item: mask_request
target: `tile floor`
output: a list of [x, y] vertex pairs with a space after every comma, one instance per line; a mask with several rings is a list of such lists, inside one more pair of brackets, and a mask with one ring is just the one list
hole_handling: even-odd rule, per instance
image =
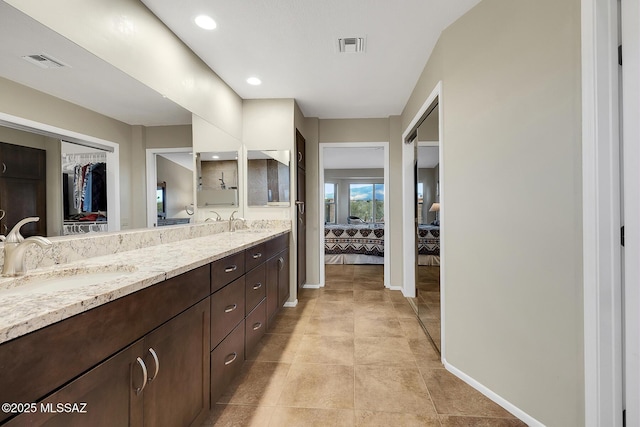
[[300, 292], [298, 307], [282, 309], [254, 353], [248, 356], [241, 374], [228, 388], [215, 405], [203, 426], [403, 426], [466, 426], [498, 427], [526, 425], [444, 369], [435, 350], [418, 323], [413, 310], [401, 292], [384, 290], [381, 266], [330, 265], [326, 270], [326, 285], [324, 289], [305, 289]]

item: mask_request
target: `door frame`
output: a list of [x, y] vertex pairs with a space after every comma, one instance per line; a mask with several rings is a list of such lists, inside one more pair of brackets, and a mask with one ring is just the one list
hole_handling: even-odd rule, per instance
[[[585, 426], [621, 426], [623, 422], [624, 395], [623, 364], [623, 327], [622, 254], [620, 242], [621, 208], [620, 131], [618, 49], [618, 0], [581, 0], [582, 46], [582, 168], [583, 271]], [[635, 302], [630, 314], [637, 316], [638, 299], [627, 292], [626, 296], [627, 304]], [[638, 214], [637, 206], [631, 206], [629, 198], [625, 196], [625, 213], [634, 212]], [[627, 167], [625, 171], [625, 182], [632, 178], [638, 179], [638, 174]], [[638, 413], [626, 416], [631, 425], [638, 425]], [[637, 355], [638, 343], [636, 339], [634, 343], [627, 342], [627, 353], [633, 345]], [[633, 279], [627, 274], [627, 283], [637, 284], [637, 276]], [[635, 168], [638, 163], [638, 152], [635, 146]], [[638, 323], [633, 324], [634, 334], [638, 334]], [[626, 256], [630, 255], [632, 245], [627, 245]], [[633, 380], [637, 396], [637, 375]], [[637, 107], [633, 121], [637, 127]], [[625, 158], [633, 153], [625, 148]], [[636, 17], [634, 33], [637, 38], [637, 21]], [[630, 113], [625, 101], [625, 115]], [[627, 379], [630, 373], [635, 371], [627, 369]], [[633, 141], [637, 141], [637, 128]], [[631, 124], [626, 120], [625, 128]], [[635, 13], [639, 12], [634, 4]], [[631, 140], [625, 133], [625, 139]]]
[[[384, 151], [384, 178], [385, 192], [384, 215], [385, 219], [384, 226], [384, 235], [389, 237], [389, 221], [388, 221], [390, 209], [388, 202], [389, 178], [389, 141], [383, 142], [361, 142], [339, 143], [319, 143], [319, 228], [320, 232], [319, 247], [320, 287], [325, 287], [325, 274], [324, 251], [325, 244], [324, 235], [324, 183], [325, 179], [324, 170], [324, 148], [354, 148], [383, 147]], [[390, 252], [390, 243], [388, 238], [384, 239], [384, 284], [385, 288], [390, 288], [390, 258], [388, 255]]]
[[624, 318], [623, 322], [624, 338], [624, 402], [626, 406], [626, 421], [629, 426], [640, 425], [640, 266], [638, 262], [640, 258], [640, 167], [640, 143], [640, 82], [640, 11], [640, 7], [637, 1], [621, 0], [621, 29], [623, 57], [622, 65], [623, 73], [622, 84], [623, 90], [623, 118], [622, 135], [624, 156], [623, 161], [625, 246], [624, 251]]
[[[193, 152], [193, 147], [175, 147], [173, 148], [154, 148], [146, 149], [146, 207], [147, 227], [153, 228], [157, 227], [157, 209], [156, 202], [157, 180], [157, 165], [156, 160], [158, 154], [167, 153], [188, 153]], [[193, 190], [194, 210], [194, 214], [197, 213], [196, 200], [197, 181], [195, 163], [195, 155], [193, 158]]]

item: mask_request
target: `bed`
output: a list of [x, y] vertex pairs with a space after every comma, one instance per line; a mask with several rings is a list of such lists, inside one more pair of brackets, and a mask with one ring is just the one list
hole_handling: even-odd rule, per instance
[[325, 224], [325, 264], [384, 264], [384, 224]]
[[440, 243], [439, 239], [440, 235], [440, 231], [439, 226], [423, 224], [418, 225], [418, 265], [435, 266], [440, 266]]

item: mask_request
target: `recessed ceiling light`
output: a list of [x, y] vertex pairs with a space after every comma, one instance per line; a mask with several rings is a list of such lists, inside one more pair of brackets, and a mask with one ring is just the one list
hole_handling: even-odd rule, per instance
[[212, 159], [218, 159], [221, 157], [217, 155], [212, 155]]
[[200, 15], [195, 18], [195, 23], [200, 27], [207, 30], [212, 30], [216, 28], [217, 26], [216, 22], [209, 16], [207, 15]]
[[247, 79], [247, 83], [248, 83], [251, 85], [259, 85], [262, 83], [260, 79], [256, 77], [251, 77]]

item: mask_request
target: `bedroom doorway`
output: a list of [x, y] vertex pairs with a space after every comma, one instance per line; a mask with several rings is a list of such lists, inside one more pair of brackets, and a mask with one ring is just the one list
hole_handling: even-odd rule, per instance
[[384, 239], [388, 232], [388, 224], [385, 220], [388, 216], [389, 206], [385, 203], [388, 185], [389, 155], [387, 142], [375, 143], [320, 143], [320, 150], [320, 219], [323, 231], [320, 241], [320, 287], [325, 285], [326, 269], [324, 264], [331, 265], [330, 269], [360, 269], [371, 271], [378, 271], [385, 287], [389, 288], [389, 258], [384, 256], [388, 251], [388, 239]]

